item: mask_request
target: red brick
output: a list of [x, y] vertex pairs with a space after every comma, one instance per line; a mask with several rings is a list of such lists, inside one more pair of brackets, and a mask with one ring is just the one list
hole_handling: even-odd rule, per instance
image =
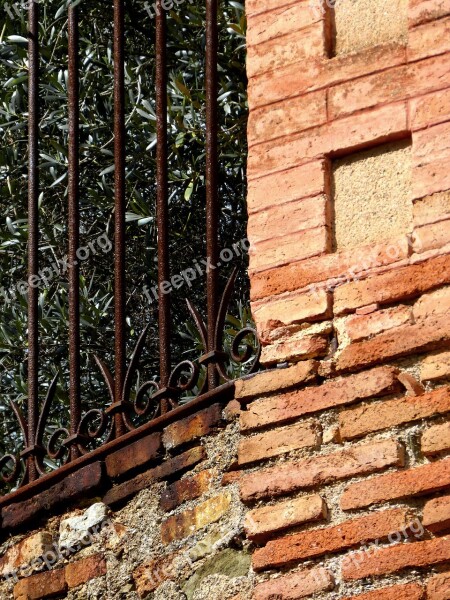
[[276, 568], [298, 561], [344, 550], [365, 541], [385, 538], [391, 533], [405, 529], [408, 523], [408, 510], [402, 509], [392, 509], [344, 522], [339, 525], [303, 532], [268, 542], [265, 547], [256, 550], [253, 555], [253, 568], [257, 571], [269, 568]]
[[438, 317], [449, 313], [450, 309], [450, 287], [445, 287], [434, 291], [433, 293], [425, 294], [414, 304], [413, 310], [414, 316], [416, 320], [432, 318], [433, 317]]
[[430, 224], [414, 229], [415, 242], [413, 247], [415, 252], [425, 252], [437, 248], [441, 248], [450, 243], [450, 219], [446, 219], [434, 224]]
[[424, 590], [422, 586], [415, 583], [394, 586], [387, 588], [382, 588], [366, 593], [351, 597], [347, 597], [341, 600], [423, 600], [424, 596]]
[[276, 496], [293, 492], [300, 489], [312, 487], [358, 475], [368, 474], [392, 466], [399, 466], [403, 464], [404, 458], [404, 451], [402, 446], [392, 440], [384, 440], [341, 450], [334, 453], [282, 464], [242, 476], [240, 482], [241, 498], [247, 502], [270, 496]]
[[409, 32], [408, 49], [408, 58], [411, 62], [450, 51], [450, 19], [441, 19], [436, 21], [427, 23], [419, 27], [415, 28]]
[[327, 508], [323, 499], [318, 495], [312, 495], [303, 497], [256, 509], [247, 513], [244, 524], [245, 530], [248, 538], [254, 541], [260, 542], [274, 534], [285, 529], [309, 522], [319, 521], [325, 519], [327, 515]]
[[[334, 119], [343, 117], [352, 113], [379, 105], [395, 102], [448, 87], [450, 83], [450, 76], [448, 72], [448, 59], [445, 55], [433, 57], [410, 65], [401, 66], [362, 78], [355, 82], [344, 83], [331, 89], [329, 95], [329, 116]], [[449, 46], [448, 40], [444, 40], [446, 46]]]
[[167, 545], [175, 540], [180, 540], [192, 535], [197, 531], [210, 524], [218, 520], [230, 509], [231, 497], [228, 493], [224, 493], [209, 499], [191, 509], [186, 510], [170, 517], [164, 521], [161, 526], [161, 537], [163, 544]]
[[267, 13], [272, 12], [281, 7], [286, 7], [293, 4], [293, 0], [266, 0], [263, 5], [259, 0], [249, 0], [246, 4], [246, 14], [250, 16], [262, 13]]
[[160, 433], [154, 433], [146, 437], [130, 444], [128, 444], [119, 450], [108, 455], [105, 460], [107, 472], [110, 477], [116, 477], [129, 472], [138, 467], [144, 465], [157, 457], [162, 446]]
[[275, 302], [267, 302], [259, 306], [254, 306], [252, 312], [262, 339], [265, 344], [268, 340], [269, 332], [279, 327], [283, 327], [302, 323], [306, 321], [312, 322], [325, 319], [330, 317], [332, 313], [331, 308], [331, 296], [325, 291], [321, 289], [317, 294], [313, 293], [289, 296]]
[[264, 107], [252, 111], [249, 116], [248, 127], [248, 140], [250, 146], [303, 131], [312, 127], [320, 126], [327, 121], [326, 102], [326, 90], [321, 90], [316, 92]]
[[248, 88], [249, 102], [251, 109], [295, 97], [325, 87], [334, 85], [387, 69], [394, 66], [406, 63], [406, 51], [405, 46], [393, 43], [382, 45], [345, 56], [338, 56], [331, 59], [312, 59], [281, 68], [274, 72], [261, 75], [250, 79]]
[[420, 129], [434, 125], [450, 120], [450, 87], [418, 98], [414, 98], [410, 101], [411, 123], [412, 130]]
[[248, 405], [247, 411], [241, 413], [240, 421], [242, 430], [250, 430], [271, 424], [287, 422], [304, 415], [335, 407], [349, 404], [369, 397], [386, 395], [400, 388], [396, 379], [396, 369], [389, 367], [379, 367], [366, 372], [326, 382], [319, 386], [311, 387], [277, 396], [258, 400]]
[[248, 238], [252, 244], [266, 240], [281, 237], [302, 231], [330, 225], [330, 203], [325, 194], [313, 197], [305, 198], [285, 203], [280, 203], [276, 206], [260, 212], [250, 215], [247, 231]]
[[151, 560], [139, 566], [133, 573], [133, 577], [139, 597], [144, 599], [150, 593], [156, 590], [163, 582], [171, 579], [175, 579], [179, 571], [179, 556], [176, 552], [162, 557]]
[[285, 169], [332, 153], [357, 151], [373, 144], [380, 143], [406, 135], [408, 131], [406, 103], [400, 103], [379, 108], [338, 120], [311, 130], [284, 138], [280, 141], [271, 141], [261, 144], [249, 150], [248, 164], [248, 178], [251, 179], [280, 170], [280, 164]]
[[432, 455], [450, 449], [450, 421], [442, 424], [429, 427], [422, 435], [421, 444], [421, 451], [426, 455]]
[[321, 16], [311, 9], [307, 2], [298, 2], [293, 5], [278, 7], [258, 15], [252, 14], [248, 14], [247, 35], [247, 45], [252, 46], [294, 32], [298, 31], [321, 21]]
[[[328, 163], [324, 160], [318, 160], [307, 164], [298, 166], [254, 180], [249, 187], [247, 201], [249, 214], [265, 209], [278, 206], [281, 198], [285, 203], [307, 197], [311, 197], [326, 193], [328, 189]], [[276, 190], [278, 194], [271, 193], [270, 190]]]
[[274, 456], [278, 456], [297, 449], [309, 447], [314, 448], [319, 448], [321, 441], [321, 431], [319, 422], [310, 422], [297, 424], [281, 429], [277, 429], [264, 433], [250, 437], [242, 438], [239, 444], [238, 457], [239, 465], [246, 465], [253, 462], [270, 458]]
[[385, 304], [416, 297], [428, 291], [443, 285], [450, 283], [450, 256], [445, 255], [432, 258], [420, 263], [392, 270], [363, 280], [347, 283], [336, 289], [334, 296], [334, 310], [337, 315], [353, 311], [358, 308], [376, 302]]
[[405, 423], [412, 422], [450, 411], [450, 387], [444, 387], [419, 396], [410, 396], [388, 400], [378, 403], [367, 404], [341, 412], [339, 416], [340, 432], [341, 438], [347, 440], [362, 436], [372, 432], [397, 426]]
[[414, 26], [426, 22], [438, 19], [450, 13], [450, 0], [410, 0], [409, 9], [409, 18], [410, 26]]
[[214, 427], [218, 425], [222, 417], [222, 411], [219, 404], [215, 404], [187, 418], [177, 421], [165, 428], [163, 435], [163, 440], [164, 446], [168, 449], [172, 449], [211, 433]]
[[105, 559], [102, 554], [96, 554], [68, 564], [65, 570], [68, 587], [71, 589], [85, 583], [90, 580], [106, 575], [107, 571], [107, 567]]
[[415, 376], [403, 370], [398, 376], [399, 381], [404, 387], [406, 391], [408, 396], [417, 396], [425, 394], [425, 388], [422, 383], [417, 380]]
[[442, 353], [430, 355], [424, 358], [421, 364], [420, 376], [423, 381], [438, 381], [442, 379], [450, 378], [450, 352], [444, 352]]
[[450, 597], [450, 575], [449, 571], [444, 573], [441, 573], [430, 578], [427, 585], [427, 600], [448, 600]]
[[412, 193], [413, 199], [420, 198], [435, 193], [450, 190], [450, 176], [448, 170], [445, 168], [448, 163], [449, 158], [437, 159], [431, 162], [425, 162], [417, 166], [413, 170], [413, 178]]
[[67, 590], [67, 584], [65, 578], [65, 569], [55, 569], [50, 571], [46, 571], [21, 580], [14, 586], [14, 598], [17, 600], [40, 600], [64, 594]]
[[160, 465], [137, 476], [132, 479], [110, 489], [103, 498], [104, 504], [113, 505], [123, 501], [132, 496], [141, 490], [151, 486], [155, 482], [180, 473], [202, 461], [206, 456], [206, 450], [202, 447], [195, 447], [174, 458], [166, 460]]
[[450, 219], [450, 192], [440, 193], [429, 196], [415, 202], [413, 207], [414, 215], [414, 222], [416, 227], [434, 223], [438, 223]]
[[291, 388], [305, 382], [310, 382], [316, 378], [318, 363], [312, 360], [298, 363], [287, 368], [280, 368], [263, 371], [246, 378], [238, 379], [235, 384], [235, 398], [243, 400], [247, 400], [253, 397], [271, 393], [286, 388]]
[[302, 570], [289, 575], [269, 580], [257, 585], [254, 591], [253, 600], [292, 600], [309, 596], [317, 592], [330, 590], [334, 588], [334, 580], [331, 574], [326, 569], [319, 567], [308, 570]]
[[261, 363], [268, 366], [286, 362], [297, 362], [297, 361], [326, 356], [328, 352], [329, 339], [328, 335], [314, 334], [310, 335], [304, 334], [302, 331], [298, 334], [294, 334], [291, 338], [278, 341], [268, 346], [263, 347], [261, 357]]
[[4, 576], [14, 571], [23, 565], [29, 564], [34, 560], [39, 558], [46, 552], [52, 548], [53, 538], [49, 532], [43, 531], [34, 534], [25, 538], [16, 544], [9, 547], [0, 559], [0, 575]]
[[408, 306], [399, 306], [379, 311], [366, 315], [355, 315], [348, 318], [345, 323], [345, 330], [351, 341], [358, 341], [383, 332], [400, 326], [412, 322], [412, 309]]
[[317, 23], [301, 30], [296, 30], [283, 36], [281, 44], [279, 38], [270, 39], [257, 45], [249, 45], [247, 51], [247, 74], [249, 78], [254, 77], [268, 71], [277, 70], [300, 60], [307, 60], [313, 58], [320, 57], [325, 54], [326, 46], [325, 31], [321, 23]]
[[255, 271], [268, 269], [294, 261], [320, 255], [325, 253], [331, 251], [331, 237], [328, 227], [323, 226], [312, 229], [303, 230], [292, 234], [288, 234], [279, 239], [279, 243], [276, 243], [272, 240], [268, 240], [254, 244], [250, 249], [249, 253], [250, 257], [250, 268]]
[[433, 492], [450, 485], [450, 460], [442, 460], [442, 461], [424, 465], [407, 470], [387, 474], [349, 485], [341, 497], [341, 508], [345, 510], [351, 510], [389, 501]]
[[450, 340], [450, 321], [447, 316], [418, 322], [418, 324], [403, 326], [391, 331], [385, 332], [369, 340], [356, 343], [346, 347], [335, 362], [337, 371], [345, 372], [383, 362], [389, 359], [399, 358], [414, 353], [419, 353], [448, 347]]
[[354, 580], [363, 578], [374, 575], [383, 575], [397, 572], [405, 568], [414, 568], [430, 566], [450, 560], [450, 537], [444, 537], [427, 541], [404, 544], [396, 544], [393, 546], [374, 550], [369, 553], [362, 553], [359, 557], [358, 563], [347, 561], [343, 564], [342, 575], [344, 580]]
[[423, 511], [423, 520], [422, 520], [424, 527], [433, 532], [442, 532], [450, 529], [450, 496], [443, 496], [428, 501], [425, 505]]
[[212, 470], [204, 470], [192, 476], [181, 479], [168, 486], [162, 493], [160, 501], [160, 507], [165, 511], [170, 511], [185, 502], [199, 497], [209, 489], [212, 480], [216, 473]]

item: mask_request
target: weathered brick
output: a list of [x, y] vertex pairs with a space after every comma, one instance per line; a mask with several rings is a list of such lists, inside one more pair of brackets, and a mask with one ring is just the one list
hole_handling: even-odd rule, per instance
[[[447, 57], [443, 56], [437, 56], [408, 65], [401, 66], [361, 78], [356, 82], [346, 82], [331, 89], [329, 97], [329, 107], [331, 118], [335, 119], [341, 118], [354, 112], [380, 105], [399, 101], [447, 87], [450, 83], [450, 76], [446, 67]], [[440, 44], [449, 47], [449, 41], [444, 37]], [[436, 44], [440, 43], [436, 38]], [[432, 51], [431, 47], [426, 51]]]
[[361, 579], [373, 575], [382, 575], [397, 572], [405, 568], [413, 568], [430, 566], [450, 560], [450, 536], [446, 537], [413, 543], [403, 544], [397, 544], [393, 546], [380, 549], [376, 549], [367, 553], [362, 553], [358, 555], [358, 562], [352, 561], [344, 561], [342, 569], [342, 575], [344, 580], [352, 580]]
[[257, 571], [269, 568], [281, 567], [293, 562], [340, 551], [351, 547], [365, 541], [385, 538], [391, 533], [405, 529], [408, 523], [408, 509], [392, 509], [344, 522], [339, 525], [303, 532], [268, 542], [265, 547], [256, 550], [253, 555], [253, 568]]
[[426, 22], [441, 18], [450, 13], [450, 0], [410, 0], [409, 11], [409, 20], [410, 26], [416, 26]]
[[328, 335], [317, 334], [305, 335], [302, 331], [298, 334], [294, 334], [290, 339], [278, 341], [268, 346], [263, 347], [261, 355], [261, 363], [268, 366], [286, 362], [293, 362], [326, 356], [328, 352], [328, 346], [329, 342]]
[[173, 449], [181, 445], [189, 442], [211, 433], [214, 427], [220, 423], [222, 416], [221, 408], [219, 404], [215, 404], [193, 415], [181, 420], [177, 421], [165, 428], [163, 435], [163, 440], [164, 446], [168, 449]]
[[161, 534], [162, 542], [167, 545], [173, 541], [185, 538], [193, 534], [207, 525], [220, 519], [229, 509], [231, 502], [231, 496], [227, 493], [213, 497], [198, 505], [195, 508], [186, 510], [176, 515], [170, 517], [161, 524]]
[[408, 131], [406, 104], [400, 103], [379, 108], [345, 118], [337, 120], [325, 125], [275, 141], [271, 141], [257, 145], [249, 150], [248, 165], [248, 177], [251, 179], [280, 170], [280, 165], [287, 168], [319, 158], [327, 154], [344, 150], [348, 152], [360, 150], [370, 144], [382, 143], [391, 138], [405, 135]]
[[423, 600], [424, 594], [424, 590], [421, 585], [414, 583], [403, 585], [397, 585], [387, 588], [386, 587], [355, 596], [347, 597], [341, 600]]
[[308, 288], [313, 290], [317, 288], [324, 287], [331, 291], [348, 282], [360, 277], [369, 275], [375, 269], [404, 261], [407, 257], [409, 252], [408, 240], [406, 236], [387, 244], [374, 245], [335, 253], [294, 263], [264, 272], [251, 274], [251, 294], [253, 300], [292, 291]]
[[447, 316], [427, 319], [412, 325], [406, 325], [379, 335], [369, 340], [356, 343], [346, 347], [335, 362], [337, 371], [346, 372], [371, 365], [380, 363], [390, 359], [399, 358], [409, 354], [423, 352], [448, 347], [450, 340], [450, 321]]
[[252, 46], [300, 30], [319, 22], [321, 18], [316, 11], [311, 10], [307, 2], [297, 2], [290, 6], [277, 6], [272, 10], [267, 10], [264, 3], [264, 8], [265, 12], [261, 14], [248, 13], [248, 28], [247, 45]]
[[53, 541], [52, 535], [48, 532], [38, 532], [22, 540], [18, 543], [8, 548], [0, 559], [0, 575], [4, 576], [18, 569], [20, 566], [29, 564], [35, 559], [39, 558], [47, 551], [51, 549]]
[[285, 600], [292, 600], [309, 596], [317, 592], [330, 590], [334, 588], [334, 579], [330, 572], [320, 566], [309, 570], [303, 570], [289, 575], [266, 581], [256, 586], [254, 591], [253, 600], [272, 600], [276, 599]]
[[243, 466], [256, 461], [265, 459], [283, 454], [301, 448], [310, 447], [319, 448], [321, 441], [321, 431], [319, 422], [309, 422], [296, 424], [282, 429], [278, 429], [250, 437], [241, 439], [239, 444], [238, 455], [239, 465]]
[[351, 312], [360, 307], [376, 302], [383, 304], [392, 303], [406, 299], [417, 297], [440, 286], [450, 283], [450, 256], [445, 255], [430, 259], [421, 263], [407, 266], [373, 276], [368, 279], [347, 283], [337, 288], [334, 295], [334, 314], [340, 314]]
[[431, 499], [424, 505], [423, 514], [423, 525], [432, 532], [443, 531], [450, 529], [450, 496], [445, 496]]
[[246, 13], [249, 15], [255, 15], [261, 13], [272, 12], [281, 7], [285, 7], [292, 4], [292, 0], [268, 0], [263, 4], [258, 0], [249, 0], [246, 4]]
[[411, 62], [446, 52], [450, 51], [450, 19], [441, 19], [436, 21], [430, 22], [415, 28], [409, 32], [408, 49], [408, 57]]
[[420, 371], [420, 376], [423, 381], [437, 381], [441, 379], [450, 378], [450, 352], [441, 352], [443, 353], [429, 355], [422, 360]]
[[318, 59], [290, 65], [274, 72], [261, 75], [250, 79], [248, 88], [249, 102], [251, 109], [295, 97], [325, 87], [348, 81], [406, 63], [406, 46], [394, 43], [390, 43], [367, 49], [352, 55], [334, 57], [331, 61], [327, 58], [323, 60]]
[[65, 569], [65, 576], [69, 589], [82, 585], [88, 581], [106, 574], [107, 570], [106, 560], [102, 554], [99, 553], [68, 564]]
[[102, 463], [98, 462], [87, 465], [76, 471], [65, 476], [63, 480], [37, 493], [30, 499], [6, 506], [2, 508], [3, 528], [14, 528], [27, 522], [43, 512], [47, 511], [60, 504], [68, 505], [81, 497], [91, 494], [99, 487], [102, 481], [103, 473]]
[[394, 441], [384, 440], [342, 450], [334, 453], [293, 462], [286, 463], [243, 476], [240, 481], [241, 498], [247, 502], [270, 496], [276, 496], [292, 492], [299, 489], [312, 487], [358, 475], [368, 474], [392, 466], [399, 466], [403, 464], [404, 458], [404, 448]]
[[436, 223], [425, 225], [414, 230], [415, 241], [413, 248], [415, 251], [419, 253], [443, 247], [450, 243], [450, 218]]
[[345, 322], [345, 330], [351, 341], [358, 341], [408, 323], [412, 323], [412, 309], [408, 306], [398, 306], [383, 310], [377, 311], [367, 315], [353, 315], [347, 318]]
[[214, 470], [204, 470], [192, 476], [181, 479], [168, 486], [161, 494], [160, 506], [163, 510], [168, 511], [172, 510], [181, 504], [185, 502], [199, 497], [208, 490], [213, 479], [216, 473]]
[[287, 528], [296, 526], [304, 523], [317, 521], [325, 519], [327, 514], [327, 508], [323, 499], [318, 495], [312, 495], [256, 509], [247, 513], [244, 524], [245, 530], [248, 538], [258, 542], [262, 541], [273, 534]]
[[174, 458], [166, 460], [160, 465], [143, 473], [124, 483], [115, 486], [108, 491], [103, 499], [104, 504], [113, 505], [125, 500], [139, 491], [150, 486], [156, 481], [178, 474], [202, 461], [207, 456], [204, 447], [195, 447]]
[[268, 71], [282, 68], [299, 60], [324, 56], [326, 47], [325, 32], [320, 22], [302, 30], [287, 34], [283, 36], [283, 42], [281, 45], [278, 38], [268, 40], [256, 45], [249, 45], [247, 52], [247, 73], [249, 77], [254, 77]]
[[298, 232], [284, 235], [279, 241], [280, 243], [276, 244], [271, 240], [262, 241], [252, 245], [249, 252], [250, 260], [250, 267], [252, 271], [265, 270], [294, 261], [320, 255], [331, 251], [332, 241], [329, 228], [325, 226], [321, 226], [311, 229], [303, 230]]
[[398, 398], [377, 403], [367, 404], [341, 412], [339, 416], [340, 434], [342, 439], [353, 439], [372, 432], [396, 426], [404, 423], [413, 422], [428, 417], [450, 411], [450, 387], [447, 386], [419, 396], [409, 396], [402, 398]]
[[[254, 180], [249, 188], [247, 201], [249, 214], [279, 205], [279, 197], [283, 198], [284, 203], [303, 198], [317, 196], [321, 194], [325, 194], [328, 190], [328, 163], [322, 159], [303, 165], [298, 166]], [[276, 195], [272, 190], [276, 190]]]
[[235, 384], [235, 398], [243, 400], [247, 400], [253, 397], [266, 394], [286, 388], [290, 388], [315, 379], [318, 365], [316, 361], [311, 360], [297, 363], [287, 368], [266, 370], [248, 377], [237, 380]]
[[450, 287], [444, 287], [422, 296], [415, 303], [413, 309], [414, 316], [416, 320], [424, 319], [428, 319], [433, 317], [437, 317], [448, 314], [450, 310]]
[[255, 401], [249, 405], [247, 410], [241, 413], [240, 421], [242, 430], [251, 430], [271, 424], [287, 422], [306, 414], [352, 403], [367, 398], [386, 395], [400, 388], [396, 378], [396, 369], [389, 367], [379, 367], [366, 372], [339, 379], [332, 380], [316, 387], [311, 387], [277, 396]]
[[253, 308], [253, 314], [259, 330], [261, 333], [263, 341], [267, 332], [281, 326], [287, 326], [309, 321], [315, 321], [325, 319], [331, 316], [331, 297], [325, 290], [321, 290], [317, 294], [313, 293], [289, 296], [280, 301], [268, 302]]
[[178, 565], [180, 558], [177, 553], [173, 553], [160, 558], [151, 560], [139, 566], [133, 573], [133, 577], [139, 597], [144, 599], [150, 593], [157, 589], [164, 581], [176, 579], [178, 572]]
[[326, 104], [326, 90], [322, 90], [305, 95], [252, 111], [249, 116], [248, 130], [249, 146], [272, 139], [297, 133], [309, 128], [321, 125], [327, 121]]
[[433, 223], [438, 223], [442, 221], [446, 221], [450, 219], [450, 190], [449, 192], [437, 193], [418, 200], [414, 204], [413, 208], [414, 224], [417, 227]]
[[135, 442], [128, 444], [119, 450], [108, 455], [105, 460], [107, 472], [110, 477], [117, 477], [145, 464], [157, 457], [161, 448], [161, 433], [154, 433]]
[[442, 424], [429, 427], [423, 434], [421, 440], [421, 451], [426, 455], [432, 455], [450, 449], [450, 421]]
[[286, 203], [281, 203], [276, 206], [267, 209], [250, 215], [247, 230], [247, 234], [251, 244], [253, 244], [270, 239], [282, 237], [302, 231], [330, 225], [330, 203], [328, 198], [323, 195], [304, 198]]
[[442, 90], [416, 98], [411, 99], [410, 104], [412, 130], [416, 130], [450, 120], [450, 88]]
[[341, 508], [345, 510], [360, 508], [392, 500], [434, 492], [450, 485], [450, 459], [437, 462], [417, 467], [404, 471], [396, 472], [374, 477], [370, 479], [349, 485], [341, 497]]
[[434, 576], [428, 581], [426, 590], [427, 596], [426, 595], [427, 600], [448, 600], [450, 597], [450, 572], [445, 572]]
[[45, 571], [41, 573], [33, 575], [25, 579], [20, 580], [14, 587], [14, 600], [40, 600], [64, 594], [67, 590], [67, 584], [65, 578], [65, 569], [55, 569], [50, 571]]

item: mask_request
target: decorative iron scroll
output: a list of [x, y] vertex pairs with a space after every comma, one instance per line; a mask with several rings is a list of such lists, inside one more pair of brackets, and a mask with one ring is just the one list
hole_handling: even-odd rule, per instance
[[[89, 453], [94, 447], [107, 444], [115, 438], [114, 417], [120, 415], [127, 431], [135, 430], [134, 417], [151, 421], [167, 411], [178, 407], [185, 393], [196, 390], [196, 396], [200, 396], [208, 387], [207, 369], [211, 364], [216, 371], [220, 383], [232, 380], [226, 369], [227, 365], [247, 365], [242, 375], [254, 372], [259, 368], [261, 348], [255, 329], [246, 326], [235, 335], [229, 348], [225, 348], [224, 337], [228, 308], [236, 277], [236, 270], [234, 270], [223, 292], [214, 329], [215, 346], [213, 352], [205, 352], [195, 361], [184, 360], [174, 367], [169, 377], [167, 386], [162, 386], [160, 382], [149, 380], [140, 385], [131, 401], [134, 377], [137, 373], [149, 326], [145, 327], [139, 337], [129, 362], [120, 399], [116, 399], [114, 377], [108, 367], [97, 355], [93, 356], [103, 376], [111, 403], [104, 409], [90, 409], [80, 420], [77, 432], [71, 436], [67, 428], [59, 428], [44, 442], [45, 430], [57, 389], [58, 375], [52, 381], [40, 411], [34, 445], [29, 444], [27, 420], [17, 403], [10, 403], [19, 424], [26, 448], [18, 454], [6, 454], [0, 460], [0, 476], [4, 484], [20, 487], [30, 482], [29, 471], [31, 461], [40, 477], [49, 471], [44, 462], [47, 458], [62, 465], [70, 460], [70, 448], [75, 446], [80, 456]], [[187, 303], [203, 345], [207, 349], [207, 327], [198, 310], [187, 299]], [[254, 343], [248, 342], [251, 337]]]

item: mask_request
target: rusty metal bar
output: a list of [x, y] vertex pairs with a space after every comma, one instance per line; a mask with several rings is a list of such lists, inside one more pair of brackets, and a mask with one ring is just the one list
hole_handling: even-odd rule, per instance
[[[69, 394], [70, 402], [70, 436], [76, 436], [81, 417], [80, 366], [80, 303], [79, 266], [77, 251], [80, 245], [79, 182], [80, 174], [79, 161], [79, 23], [78, 8], [70, 5], [68, 13], [68, 59], [69, 75], [68, 98], [69, 131], [68, 166], [68, 215], [69, 225], [68, 230], [69, 240], [68, 263], [69, 297], [69, 358], [70, 380]], [[74, 442], [70, 447], [70, 459], [75, 460], [79, 455], [78, 447]]]
[[[39, 236], [38, 200], [39, 196], [39, 169], [38, 165], [39, 155], [38, 142], [39, 120], [39, 42], [38, 38], [39, 28], [39, 6], [38, 2], [32, 2], [29, 8], [28, 37], [28, 53], [29, 69], [28, 92], [28, 199], [28, 283], [32, 282], [34, 277], [38, 277], [39, 263], [38, 258]], [[38, 477], [35, 458], [35, 450], [36, 436], [39, 412], [38, 379], [39, 355], [38, 320], [38, 305], [39, 291], [37, 285], [28, 285], [28, 400], [27, 441], [26, 458], [28, 474], [28, 480], [32, 482]]]
[[[156, 163], [157, 171], [157, 238], [159, 299], [159, 338], [160, 360], [160, 374], [161, 384], [163, 388], [167, 386], [170, 373], [171, 354], [170, 349], [170, 295], [161, 293], [163, 283], [170, 279], [169, 250], [169, 224], [168, 191], [167, 113], [167, 33], [166, 12], [161, 6], [162, 0], [158, 0], [160, 5], [156, 17], [156, 99], [157, 131]], [[161, 407], [162, 415], [168, 410], [167, 401], [163, 400]]]
[[[207, 352], [212, 354], [215, 350], [215, 328], [218, 311], [218, 274], [217, 270], [218, 260], [219, 207], [218, 194], [218, 73], [217, 65], [218, 55], [218, 0], [206, 0], [206, 156], [206, 226], [207, 258], [209, 267], [207, 271], [207, 321], [208, 325], [207, 342]], [[215, 388], [218, 384], [218, 376], [214, 361], [208, 363], [208, 386], [210, 390]]]
[[[124, 72], [125, 49], [124, 20], [125, 13], [124, 0], [114, 0], [114, 143], [115, 165], [115, 252], [114, 263], [115, 279], [114, 286], [115, 322], [115, 404], [120, 403], [125, 380], [126, 364], [126, 303], [125, 288], [126, 284], [125, 273], [125, 213], [126, 209], [125, 186], [125, 148], [126, 144], [125, 123], [125, 95]], [[120, 409], [114, 414], [115, 426], [115, 436], [120, 437], [125, 431], [123, 419]]]

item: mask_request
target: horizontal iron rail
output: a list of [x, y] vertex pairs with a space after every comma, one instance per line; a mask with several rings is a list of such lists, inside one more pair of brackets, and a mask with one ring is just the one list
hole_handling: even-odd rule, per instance
[[73, 473], [83, 466], [104, 458], [113, 451], [118, 450], [130, 443], [144, 437], [155, 430], [160, 430], [176, 421], [194, 414], [199, 410], [217, 402], [226, 402], [234, 398], [235, 382], [230, 381], [212, 390], [208, 391], [195, 399], [170, 411], [132, 431], [101, 446], [30, 483], [0, 498], [0, 508], [4, 507], [27, 498]]

